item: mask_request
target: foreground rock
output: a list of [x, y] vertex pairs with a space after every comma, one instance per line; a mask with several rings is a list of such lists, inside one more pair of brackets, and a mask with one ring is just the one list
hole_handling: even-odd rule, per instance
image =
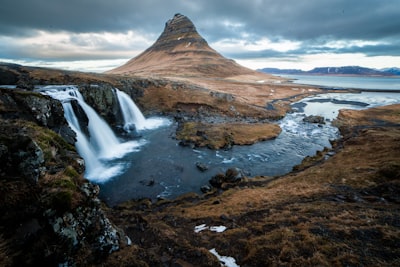
[[61, 103], [41, 94], [14, 89], [0, 89], [0, 255], [0, 266], [56, 266], [60, 264], [71, 266], [98, 263], [110, 253], [118, 250], [125, 245], [127, 240], [123, 232], [114, 226], [106, 216], [101, 203], [97, 197], [99, 191], [98, 187], [91, 184], [83, 178], [84, 162], [74, 149], [75, 134], [68, 126], [64, 118]]

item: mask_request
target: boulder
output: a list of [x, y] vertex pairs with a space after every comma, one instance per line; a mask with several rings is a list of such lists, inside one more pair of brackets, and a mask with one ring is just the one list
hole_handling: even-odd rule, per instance
[[209, 180], [209, 182], [213, 187], [218, 188], [222, 188], [224, 183], [225, 184], [233, 184], [238, 183], [242, 181], [244, 177], [243, 171], [241, 169], [237, 168], [229, 168], [226, 172], [225, 174], [221, 174], [221, 173], [214, 176]]
[[225, 177], [226, 175], [226, 181], [230, 183], [234, 183], [239, 182], [244, 178], [244, 175], [241, 169], [235, 167], [233, 168], [229, 168], [226, 172]]
[[202, 172], [204, 172], [208, 170], [209, 168], [208, 166], [200, 162], [197, 162], [196, 165], [197, 169], [198, 169]]
[[324, 117], [316, 115], [312, 115], [308, 116], [304, 118], [303, 119], [304, 122], [320, 124], [325, 124], [325, 120]]

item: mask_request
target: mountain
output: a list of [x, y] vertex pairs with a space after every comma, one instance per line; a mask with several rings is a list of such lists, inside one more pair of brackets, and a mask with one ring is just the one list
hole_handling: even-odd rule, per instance
[[196, 28], [189, 18], [181, 14], [177, 14], [166, 23], [164, 30], [154, 44], [142, 53], [121, 66], [106, 72], [109, 74], [117, 74], [141, 76], [195, 76], [220, 77], [226, 77], [240, 75], [252, 74], [256, 71], [241, 66], [233, 61], [224, 57], [209, 46], [206, 40], [197, 32]]
[[262, 68], [264, 69], [259, 69], [257, 70], [265, 73], [274, 74], [301, 74], [305, 72], [299, 69], [288, 69], [270, 68]]
[[267, 68], [259, 69], [258, 71], [271, 74], [301, 74], [324, 75], [349, 75], [372, 76], [387, 76], [400, 75], [400, 68], [389, 68], [380, 70], [368, 68], [357, 66], [344, 66], [342, 67], [318, 67], [313, 69], [309, 71], [304, 71], [297, 69], [287, 69], [271, 68]]
[[381, 69], [381, 71], [386, 73], [390, 73], [397, 76], [400, 76], [400, 68], [392, 67], [393, 68], [389, 68]]
[[335, 75], [367, 75], [365, 76], [372, 75], [390, 75], [375, 69], [368, 68], [357, 66], [346, 66], [342, 67], [321, 67], [315, 68], [310, 71], [306, 72], [310, 74]]

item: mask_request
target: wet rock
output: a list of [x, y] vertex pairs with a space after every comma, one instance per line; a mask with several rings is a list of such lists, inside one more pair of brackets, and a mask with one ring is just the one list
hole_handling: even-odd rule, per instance
[[209, 182], [213, 187], [217, 188], [221, 188], [221, 185], [224, 183], [225, 179], [225, 175], [223, 174], [218, 174], [214, 176], [209, 180]]
[[237, 168], [229, 168], [226, 172], [225, 174], [221, 174], [221, 173], [214, 176], [209, 180], [209, 182], [213, 187], [218, 188], [227, 188], [222, 185], [227, 184], [232, 184], [240, 182], [244, 177], [243, 171], [241, 169]]
[[312, 115], [308, 116], [304, 118], [303, 119], [304, 122], [320, 124], [325, 124], [325, 120], [324, 117], [316, 115]]
[[204, 185], [203, 186], [202, 185], [200, 189], [203, 193], [207, 193], [213, 190], [212, 189], [209, 185]]
[[226, 172], [225, 177], [226, 175], [226, 181], [232, 183], [240, 182], [244, 177], [244, 175], [241, 169], [237, 168], [229, 168]]
[[123, 119], [119, 102], [115, 90], [111, 85], [107, 84], [99, 84], [95, 86], [91, 85], [80, 86], [79, 90], [87, 104], [91, 106], [101, 117], [107, 121], [107, 123], [115, 128], [118, 125], [123, 125]]
[[143, 185], [148, 186], [154, 186], [155, 184], [155, 180], [153, 179], [149, 179], [147, 180], [142, 180], [139, 182]]
[[209, 168], [208, 166], [202, 163], [198, 162], [197, 161], [196, 166], [201, 172], [204, 172], [208, 170]]
[[88, 128], [89, 120], [88, 116], [80, 105], [77, 100], [75, 100], [75, 99], [71, 101], [71, 105], [76, 117], [79, 124], [79, 126], [86, 136], [90, 137], [90, 133]]

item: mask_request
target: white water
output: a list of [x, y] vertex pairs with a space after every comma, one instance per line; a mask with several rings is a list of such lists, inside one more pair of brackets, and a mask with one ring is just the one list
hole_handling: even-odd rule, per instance
[[123, 115], [124, 123], [123, 129], [128, 132], [129, 132], [136, 128], [138, 131], [147, 129], [154, 129], [166, 124], [166, 120], [161, 118], [150, 118], [146, 119], [135, 103], [133, 101], [126, 93], [119, 90], [116, 90], [117, 97], [120, 104], [122, 115]]
[[133, 125], [135, 126], [137, 130], [141, 130], [145, 128], [146, 122], [146, 120], [144, 116], [136, 105], [127, 94], [119, 90], [116, 90], [117, 97], [121, 107], [121, 111], [123, 116], [124, 122], [124, 127], [123, 127], [125, 131], [129, 131], [131, 130]]
[[[113, 164], [109, 166], [108, 161], [122, 157], [128, 153], [133, 151], [137, 151], [140, 146], [144, 144], [143, 140], [139, 142], [135, 141], [124, 142], [118, 139], [112, 130], [104, 120], [97, 114], [95, 110], [86, 103], [77, 88], [73, 86], [50, 86], [42, 88], [43, 92], [52, 97], [61, 101], [64, 108], [64, 115], [70, 126], [75, 132], [77, 136], [76, 148], [85, 161], [85, 177], [90, 180], [96, 182], [104, 182], [117, 175], [122, 173], [127, 166], [120, 164]], [[89, 136], [86, 136], [82, 130], [71, 104], [71, 100], [76, 100], [86, 114], [89, 120], [88, 125]], [[138, 112], [141, 114], [139, 109], [126, 112]]]

